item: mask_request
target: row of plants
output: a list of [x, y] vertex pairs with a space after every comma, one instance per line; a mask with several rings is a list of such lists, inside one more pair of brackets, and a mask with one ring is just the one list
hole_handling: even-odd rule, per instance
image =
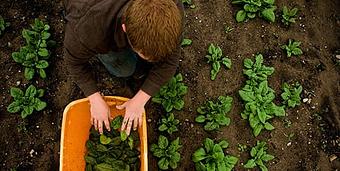
[[[30, 29], [23, 29], [22, 34], [26, 44], [20, 48], [19, 52], [13, 52], [12, 57], [14, 61], [20, 64], [24, 67], [24, 77], [29, 81], [34, 81], [33, 78], [36, 73], [40, 75], [41, 78], [46, 78], [46, 74], [45, 69], [49, 66], [48, 59], [50, 55], [49, 48], [56, 44], [53, 40], [49, 40], [51, 35], [49, 32], [50, 26], [37, 18], [32, 25]], [[11, 113], [21, 113], [21, 117], [25, 118], [30, 115], [35, 111], [41, 111], [48, 105], [43, 101], [39, 98], [42, 98], [44, 94], [45, 90], [43, 89], [38, 89], [32, 84], [27, 84], [28, 88], [23, 91], [20, 89], [15, 87], [11, 87], [10, 93], [14, 100], [7, 108], [7, 111]]]

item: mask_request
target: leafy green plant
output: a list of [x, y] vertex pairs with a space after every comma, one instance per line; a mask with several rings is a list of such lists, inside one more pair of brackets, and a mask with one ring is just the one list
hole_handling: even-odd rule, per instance
[[31, 27], [31, 30], [25, 29], [21, 32], [26, 41], [26, 45], [20, 48], [19, 52], [12, 52], [12, 58], [18, 63], [19, 63], [25, 67], [24, 75], [27, 80], [31, 80], [37, 72], [41, 78], [46, 78], [46, 74], [45, 69], [50, 65], [47, 61], [50, 54], [47, 48], [51, 45], [53, 41], [48, 41], [51, 35], [49, 32], [50, 26], [39, 19], [35, 19], [34, 23]]
[[225, 33], [229, 33], [233, 31], [234, 29], [233, 28], [229, 26], [225, 26], [224, 29]]
[[263, 65], [263, 56], [260, 54], [258, 54], [254, 63], [251, 59], [244, 59], [244, 68], [245, 66], [244, 74], [248, 76], [248, 81], [247, 79], [246, 84], [239, 92], [240, 96], [245, 103], [245, 108], [241, 115], [243, 119], [248, 119], [254, 135], [257, 136], [260, 134], [263, 129], [269, 130], [273, 130], [274, 126], [268, 121], [275, 116], [285, 116], [284, 106], [277, 106], [273, 101], [275, 98], [274, 90], [269, 87], [267, 80], [268, 76], [274, 72], [274, 68], [268, 67]]
[[282, 12], [282, 23], [288, 26], [292, 23], [296, 23], [295, 22], [297, 15], [298, 9], [296, 8], [290, 9], [289, 10], [287, 6], [284, 6]]
[[248, 19], [252, 19], [256, 17], [256, 15], [257, 15], [263, 18], [268, 21], [273, 22], [275, 22], [275, 14], [276, 6], [274, 5], [275, 1], [276, 0], [232, 0], [232, 4], [235, 4], [243, 6], [243, 9], [239, 10], [236, 15], [236, 18], [237, 22], [244, 22], [248, 20]]
[[213, 101], [208, 101], [202, 106], [196, 109], [199, 114], [196, 118], [195, 121], [199, 123], [205, 123], [204, 129], [208, 131], [211, 131], [216, 130], [220, 128], [220, 126], [228, 126], [230, 123], [230, 118], [225, 115], [231, 110], [232, 102], [233, 101], [232, 97], [226, 96], [219, 96], [218, 98], [218, 102], [214, 103]]
[[299, 106], [301, 103], [301, 97], [300, 97], [302, 90], [302, 86], [298, 83], [297, 83], [292, 86], [291, 86], [286, 83], [284, 83], [282, 87], [283, 91], [284, 91], [281, 95], [282, 99], [284, 100], [283, 103], [289, 107], [294, 108], [295, 106]]
[[252, 158], [248, 160], [244, 166], [244, 167], [249, 169], [258, 166], [262, 171], [266, 171], [268, 170], [266, 166], [265, 167], [265, 162], [267, 162], [275, 158], [274, 157], [274, 156], [267, 153], [267, 150], [266, 143], [264, 142], [257, 141], [257, 145], [251, 149], [250, 154]]
[[7, 26], [8, 28], [10, 25], [10, 23], [9, 22], [5, 22], [4, 18], [1, 16], [0, 17], [0, 37], [5, 30]]
[[190, 5], [188, 6], [192, 9], [196, 8], [196, 7], [192, 2], [192, 0], [182, 0], [182, 3], [185, 5]]
[[241, 153], [242, 152], [246, 151], [248, 147], [247, 146], [246, 144], [238, 144], [238, 149]]
[[286, 50], [287, 56], [290, 57], [293, 55], [298, 56], [302, 55], [303, 53], [301, 49], [300, 48], [301, 42], [297, 41], [296, 41], [289, 39], [288, 45], [284, 45], [280, 47], [285, 50]]
[[195, 162], [195, 167], [197, 171], [216, 171], [214, 170], [223, 171], [231, 171], [234, 167], [238, 160], [238, 158], [230, 155], [225, 155], [225, 154], [222, 149], [226, 149], [229, 145], [227, 141], [223, 140], [216, 144], [215, 144], [213, 140], [206, 138], [204, 142], [202, 147], [195, 151], [192, 157], [193, 162]]
[[[105, 130], [103, 134], [99, 134], [97, 130], [92, 127], [90, 131], [90, 135], [89, 139], [86, 143], [87, 150], [87, 154], [85, 155], [86, 167], [86, 171], [99, 170], [99, 171], [114, 170], [133, 170], [137, 171], [140, 167], [139, 157], [140, 153], [137, 149], [139, 144], [139, 139], [138, 132], [134, 131], [126, 138], [122, 140], [122, 136], [124, 131], [120, 132], [118, 130], [121, 126], [122, 120], [123, 120], [121, 116], [118, 116], [110, 123], [111, 131]], [[127, 139], [130, 141], [125, 141]]]
[[158, 158], [159, 158], [158, 165], [158, 166], [161, 170], [165, 170], [169, 169], [169, 167], [173, 169], [176, 169], [180, 160], [181, 156], [180, 155], [179, 150], [181, 147], [179, 138], [176, 139], [170, 143], [169, 143], [168, 139], [164, 136], [160, 135], [158, 139], [158, 144], [152, 144], [150, 149], [154, 156]]
[[188, 46], [192, 44], [192, 40], [190, 39], [185, 38], [185, 39], [182, 40], [181, 45], [183, 47]]
[[26, 118], [27, 116], [32, 114], [34, 110], [39, 111], [43, 110], [47, 105], [46, 102], [40, 100], [39, 98], [43, 97], [44, 93], [44, 89], [39, 89], [37, 90], [35, 86], [31, 85], [25, 90], [27, 91], [24, 92], [18, 88], [13, 87], [10, 89], [10, 93], [14, 100], [7, 108], [7, 112], [14, 113], [21, 112], [21, 116], [22, 118]]
[[222, 57], [222, 51], [220, 47], [218, 46], [213, 45], [215, 44], [210, 44], [209, 48], [208, 49], [208, 55], [206, 55], [207, 60], [208, 58], [208, 64], [209, 62], [212, 66], [212, 68], [210, 72], [211, 74], [211, 80], [215, 80], [218, 72], [219, 72], [221, 67], [221, 63], [227, 67], [229, 69], [230, 69], [232, 64], [230, 59], [226, 57]]
[[158, 130], [162, 132], [165, 131], [169, 134], [171, 135], [174, 132], [178, 131], [177, 125], [178, 127], [179, 123], [179, 120], [175, 118], [173, 113], [172, 113], [166, 118], [162, 118], [161, 120], [161, 124], [158, 128]]
[[183, 98], [184, 96], [187, 92], [187, 87], [183, 82], [182, 84], [183, 79], [182, 75], [180, 73], [173, 77], [168, 84], [162, 87], [161, 88], [158, 94], [155, 95], [152, 99], [152, 101], [156, 103], [161, 104], [168, 113], [172, 111], [173, 109], [180, 110], [184, 107], [184, 102]]

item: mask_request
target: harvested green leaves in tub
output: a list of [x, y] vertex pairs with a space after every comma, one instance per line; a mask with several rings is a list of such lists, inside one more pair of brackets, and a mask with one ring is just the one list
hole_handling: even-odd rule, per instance
[[100, 135], [97, 130], [92, 127], [90, 131], [90, 135], [89, 139], [86, 143], [87, 153], [85, 156], [86, 166], [86, 171], [96, 170], [103, 171], [140, 171], [140, 163], [139, 138], [139, 134], [135, 131], [131, 132], [130, 136], [127, 136], [124, 131], [120, 132], [118, 130], [121, 126], [123, 118], [122, 116], [118, 116], [110, 122], [111, 131], [105, 130], [103, 134]]

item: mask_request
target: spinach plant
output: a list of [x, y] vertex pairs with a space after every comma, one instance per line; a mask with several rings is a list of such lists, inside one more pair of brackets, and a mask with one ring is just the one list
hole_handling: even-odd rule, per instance
[[282, 12], [282, 20], [281, 20], [283, 24], [286, 24], [284, 25], [288, 26], [292, 23], [296, 23], [295, 22], [297, 15], [298, 9], [296, 8], [290, 9], [289, 10], [287, 6], [284, 6]]
[[244, 68], [245, 66], [244, 74], [248, 76], [248, 81], [247, 79], [246, 84], [239, 92], [240, 96], [245, 103], [245, 108], [241, 115], [243, 119], [248, 119], [254, 135], [257, 136], [260, 134], [263, 129], [269, 130], [273, 130], [274, 126], [268, 121], [275, 116], [285, 116], [284, 106], [277, 106], [273, 101], [275, 98], [274, 90], [269, 87], [267, 80], [268, 76], [274, 72], [274, 68], [268, 67], [263, 65], [263, 56], [260, 54], [258, 54], [254, 63], [251, 59], [244, 59]]
[[124, 139], [129, 139], [129, 141], [125, 141], [122, 137], [122, 132], [117, 131], [121, 126], [122, 120], [123, 120], [121, 116], [117, 117], [110, 123], [111, 131], [105, 130], [103, 134], [100, 135], [97, 130], [92, 127], [90, 131], [90, 135], [89, 139], [86, 143], [87, 150], [87, 154], [85, 155], [86, 167], [86, 171], [98, 170], [102, 171], [111, 170], [120, 170], [125, 171], [132, 170], [136, 171], [140, 169], [139, 157], [140, 153], [137, 149], [139, 144], [139, 140], [138, 133], [135, 131], [131, 132], [130, 136]]
[[218, 98], [218, 102], [214, 103], [213, 101], [208, 101], [202, 106], [196, 109], [199, 114], [200, 115], [196, 117], [195, 121], [199, 123], [205, 123], [204, 129], [208, 131], [211, 131], [216, 130], [220, 128], [220, 126], [228, 126], [230, 123], [230, 118], [225, 115], [231, 110], [232, 102], [233, 101], [232, 97], [226, 96], [219, 96]]
[[173, 113], [172, 113], [166, 118], [162, 118], [161, 120], [161, 124], [158, 128], [158, 130], [162, 132], [165, 131], [169, 134], [171, 135], [174, 132], [178, 131], [177, 125], [178, 126], [179, 124], [179, 120], [175, 118]]
[[182, 3], [185, 5], [190, 5], [188, 6], [192, 9], [196, 8], [197, 7], [193, 4], [192, 0], [182, 0]]
[[266, 166], [265, 167], [265, 162], [267, 162], [275, 158], [274, 157], [274, 156], [267, 153], [267, 150], [266, 143], [264, 142], [257, 141], [257, 145], [251, 149], [250, 154], [252, 158], [245, 163], [244, 167], [249, 169], [258, 166], [262, 171], [266, 171], [268, 170]]
[[298, 56], [302, 55], [303, 53], [301, 49], [300, 48], [301, 42], [297, 41], [296, 41], [289, 39], [288, 45], [284, 45], [280, 47], [285, 50], [286, 50], [287, 56], [290, 57], [293, 55]]
[[43, 110], [47, 105], [45, 101], [40, 100], [40, 98], [44, 96], [44, 91], [43, 89], [39, 89], [37, 90], [35, 86], [31, 85], [25, 90], [27, 91], [24, 92], [18, 88], [13, 87], [10, 89], [10, 93], [14, 100], [7, 108], [7, 112], [14, 113], [21, 112], [21, 116], [22, 118], [26, 118], [27, 116], [32, 114], [34, 110], [39, 111]]
[[289, 107], [294, 108], [295, 106], [299, 106], [301, 103], [301, 97], [300, 97], [302, 90], [302, 86], [298, 83], [294, 84], [296, 85], [291, 86], [286, 83], [284, 83], [282, 87], [283, 91], [284, 91], [281, 95], [282, 99], [284, 100], [283, 103]]
[[158, 140], [158, 144], [152, 144], [151, 147], [150, 151], [152, 152], [155, 157], [159, 158], [158, 165], [158, 166], [161, 170], [165, 170], [169, 169], [169, 167], [173, 169], [176, 169], [180, 160], [181, 156], [180, 155], [179, 150], [181, 147], [179, 138], [176, 139], [170, 143], [169, 143], [168, 139], [164, 136], [160, 135]]
[[207, 60], [208, 58], [208, 64], [209, 62], [212, 66], [212, 68], [210, 72], [211, 74], [211, 80], [215, 80], [218, 72], [219, 72], [221, 67], [221, 63], [226, 66], [229, 70], [230, 69], [232, 64], [230, 59], [226, 57], [223, 57], [222, 51], [220, 47], [218, 46], [213, 45], [215, 44], [210, 44], [210, 45], [208, 49], [208, 55], [206, 55]]
[[225, 154], [222, 149], [226, 149], [229, 145], [227, 141], [223, 140], [216, 144], [215, 144], [213, 140], [206, 138], [204, 142], [202, 147], [195, 151], [192, 157], [193, 162], [195, 162], [195, 167], [197, 171], [216, 171], [214, 170], [223, 171], [231, 171], [234, 167], [238, 160], [238, 158], [230, 155], [225, 155]]
[[12, 52], [12, 58], [18, 63], [19, 63], [25, 67], [24, 75], [27, 80], [31, 80], [37, 72], [41, 78], [46, 78], [46, 74], [45, 69], [50, 65], [47, 61], [50, 54], [47, 48], [52, 44], [52, 41], [48, 41], [51, 35], [49, 32], [50, 26], [39, 19], [35, 19], [34, 23], [31, 27], [31, 30], [25, 29], [21, 32], [26, 41], [26, 45], [20, 48], [19, 52]]
[[188, 46], [192, 44], [192, 40], [190, 39], [185, 38], [185, 39], [182, 40], [181, 45], [183, 47]]
[[276, 7], [274, 3], [275, 3], [275, 0], [232, 0], [232, 4], [235, 4], [243, 6], [243, 9], [239, 10], [236, 15], [236, 18], [237, 22], [244, 22], [248, 20], [248, 19], [252, 19], [256, 17], [256, 15], [257, 15], [263, 18], [268, 21], [273, 22], [275, 22], [275, 13]]
[[184, 102], [183, 98], [184, 96], [187, 92], [187, 87], [183, 82], [182, 84], [183, 79], [182, 75], [180, 73], [173, 77], [168, 84], [163, 86], [160, 90], [158, 94], [154, 95], [156, 96], [152, 98], [152, 101], [156, 103], [161, 104], [168, 113], [172, 111], [173, 109], [180, 110], [184, 107]]
[[9, 22], [5, 22], [4, 18], [1, 16], [0, 17], [0, 37], [5, 30], [7, 26], [8, 28], [10, 25], [10, 23]]

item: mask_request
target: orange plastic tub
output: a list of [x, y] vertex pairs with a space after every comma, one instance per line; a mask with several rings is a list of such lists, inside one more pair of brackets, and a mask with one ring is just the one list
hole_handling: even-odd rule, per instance
[[[60, 171], [85, 171], [85, 163], [84, 156], [86, 153], [86, 148], [85, 144], [89, 137], [89, 131], [91, 127], [90, 118], [90, 107], [88, 99], [84, 97], [84, 99], [77, 100], [70, 103], [65, 109], [63, 115], [62, 127], [60, 149]], [[143, 112], [143, 117], [142, 126], [139, 126], [138, 131], [140, 139], [140, 144], [141, 154], [140, 158], [141, 162], [141, 171], [148, 171], [147, 158], [147, 132], [145, 112]], [[125, 114], [125, 110], [118, 110], [115, 106], [123, 103], [129, 99], [127, 98], [112, 96], [105, 96], [104, 99], [108, 104], [111, 110], [112, 117]]]

